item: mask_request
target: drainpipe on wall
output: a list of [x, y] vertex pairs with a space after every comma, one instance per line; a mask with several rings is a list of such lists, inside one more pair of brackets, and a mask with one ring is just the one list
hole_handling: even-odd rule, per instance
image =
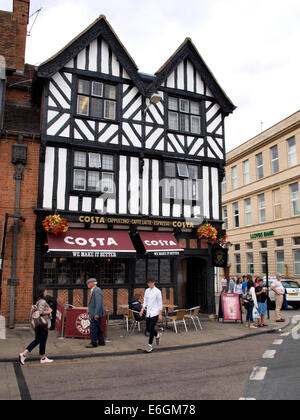
[[23, 137], [21, 134], [18, 138], [18, 144], [13, 145], [12, 156], [12, 162], [15, 167], [15, 171], [14, 178], [16, 182], [15, 203], [14, 215], [18, 216], [14, 219], [14, 224], [12, 228], [13, 234], [12, 250], [11, 269], [11, 278], [7, 280], [10, 287], [10, 305], [9, 328], [13, 329], [15, 325], [15, 302], [16, 288], [19, 284], [19, 281], [16, 276], [17, 274], [17, 263], [18, 241], [20, 210], [21, 184], [23, 177], [24, 166], [26, 165], [27, 161], [27, 146], [23, 144]]

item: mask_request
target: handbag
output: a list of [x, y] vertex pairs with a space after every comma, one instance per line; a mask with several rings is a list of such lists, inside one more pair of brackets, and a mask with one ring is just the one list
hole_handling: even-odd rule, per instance
[[257, 308], [254, 307], [253, 312], [253, 320], [258, 319], [260, 319], [260, 315], [257, 309]]
[[41, 327], [45, 329], [48, 329], [48, 321], [46, 317], [47, 316], [44, 316], [40, 315], [39, 306], [39, 301], [35, 304], [37, 305], [32, 305], [31, 310], [30, 317], [29, 321], [31, 326], [34, 331], [35, 329], [36, 331], [37, 327]]

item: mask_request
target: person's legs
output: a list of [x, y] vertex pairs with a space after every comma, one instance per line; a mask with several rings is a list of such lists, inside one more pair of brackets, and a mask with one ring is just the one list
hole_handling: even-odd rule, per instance
[[149, 340], [149, 345], [152, 345], [153, 343], [154, 337], [157, 337], [158, 333], [155, 329], [156, 324], [158, 320], [158, 316], [150, 318], [149, 326], [150, 330], [149, 328], [150, 335]]
[[278, 321], [282, 319], [281, 314], [280, 312], [283, 304], [283, 295], [279, 295], [275, 294], [275, 301], [276, 307], [275, 311], [276, 321]]
[[100, 318], [96, 321], [97, 331], [97, 338], [99, 345], [105, 345], [104, 334], [102, 327], [102, 318]]
[[42, 359], [45, 358], [46, 352], [46, 345], [48, 337], [48, 330], [46, 329], [42, 329], [40, 333], [40, 355]]
[[98, 334], [98, 330], [96, 321], [94, 320], [92, 320], [90, 326], [90, 331], [91, 345], [95, 347], [97, 347]]
[[28, 353], [31, 353], [34, 349], [36, 347], [40, 344], [41, 340], [41, 336], [42, 328], [38, 327], [37, 328], [35, 332], [35, 340], [31, 343], [29, 345], [24, 352], [24, 356], [28, 355]]

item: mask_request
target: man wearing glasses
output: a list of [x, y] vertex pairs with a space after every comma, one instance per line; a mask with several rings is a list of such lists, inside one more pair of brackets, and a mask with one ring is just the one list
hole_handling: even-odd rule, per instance
[[275, 293], [275, 300], [276, 308], [275, 310], [276, 322], [283, 322], [286, 320], [281, 317], [280, 309], [281, 310], [283, 303], [284, 299], [285, 289], [281, 281], [282, 276], [278, 273], [276, 277], [276, 279], [272, 284], [271, 288]]

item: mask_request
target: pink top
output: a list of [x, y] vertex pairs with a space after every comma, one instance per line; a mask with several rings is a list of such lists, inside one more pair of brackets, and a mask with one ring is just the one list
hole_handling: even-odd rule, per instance
[[278, 294], [283, 295], [285, 294], [285, 289], [281, 282], [282, 281], [280, 281], [276, 279], [272, 284], [272, 288], [274, 288]]

